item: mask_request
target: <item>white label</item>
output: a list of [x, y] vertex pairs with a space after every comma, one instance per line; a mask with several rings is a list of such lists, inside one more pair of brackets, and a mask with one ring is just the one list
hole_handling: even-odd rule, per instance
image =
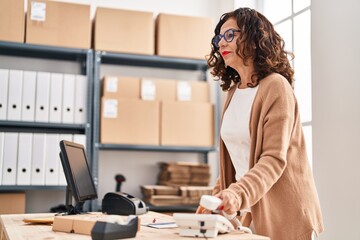
[[190, 101], [191, 99], [191, 85], [186, 81], [178, 81], [177, 88], [177, 97], [178, 101]]
[[107, 77], [106, 80], [106, 87], [105, 85], [106, 92], [113, 92], [113, 93], [117, 92], [118, 86], [118, 78], [116, 77]]
[[118, 114], [118, 100], [114, 99], [106, 99], [104, 102], [104, 106], [103, 117], [106, 118], [117, 118]]
[[45, 21], [46, 17], [46, 3], [40, 2], [31, 2], [31, 14], [30, 19], [36, 21]]
[[143, 79], [141, 85], [141, 96], [142, 100], [155, 100], [156, 92], [156, 87], [153, 81], [151, 80], [147, 80]]

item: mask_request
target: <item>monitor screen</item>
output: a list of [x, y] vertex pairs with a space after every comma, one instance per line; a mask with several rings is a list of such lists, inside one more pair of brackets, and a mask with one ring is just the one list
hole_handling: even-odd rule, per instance
[[88, 200], [97, 199], [97, 194], [95, 186], [88, 164], [85, 152], [84, 145], [79, 144], [63, 140], [59, 142], [60, 144], [61, 153], [60, 154], [63, 167], [68, 186], [72, 192], [74, 198], [76, 203], [81, 202]]

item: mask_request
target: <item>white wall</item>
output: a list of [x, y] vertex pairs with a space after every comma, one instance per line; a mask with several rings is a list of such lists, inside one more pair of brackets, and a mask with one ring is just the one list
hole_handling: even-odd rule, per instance
[[360, 79], [359, 75], [360, 61], [360, 29], [359, 25], [360, 19], [360, 0], [345, 0], [340, 2], [335, 0], [317, 0], [312, 2], [312, 76], [313, 82], [312, 86], [313, 92], [313, 166], [316, 184], [318, 189], [325, 225], [325, 231], [318, 239], [360, 239], [360, 206], [359, 202], [360, 196], [360, 153]]

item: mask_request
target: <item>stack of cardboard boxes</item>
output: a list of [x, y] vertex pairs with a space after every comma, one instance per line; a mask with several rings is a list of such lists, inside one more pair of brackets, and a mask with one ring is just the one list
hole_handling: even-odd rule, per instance
[[160, 163], [160, 171], [158, 179], [158, 185], [144, 185], [140, 187], [145, 201], [155, 206], [193, 205], [198, 205], [202, 195], [211, 195], [213, 187], [209, 186], [210, 174], [210, 170], [209, 165], [200, 163], [178, 162], [171, 163]]
[[207, 186], [186, 186], [176, 187], [170, 186], [148, 185], [142, 185], [141, 188], [143, 196], [144, 201], [154, 206], [173, 206], [190, 205], [194, 206], [199, 204], [200, 199], [202, 195], [211, 195], [213, 187]]
[[208, 164], [195, 163], [179, 162], [174, 163], [161, 163], [160, 168], [161, 170], [158, 179], [158, 185], [175, 186], [208, 186], [210, 179], [210, 169]]
[[209, 99], [209, 86], [206, 82], [190, 81], [180, 81], [168, 79], [121, 77], [104, 76], [103, 83], [101, 114], [101, 130], [100, 139], [101, 143], [110, 144], [134, 144], [151, 145], [174, 146], [198, 146], [211, 147], [214, 143], [214, 111]]
[[6, 41], [64, 47], [87, 49], [92, 47], [96, 50], [125, 53], [163, 56], [199, 59], [205, 59], [205, 55], [209, 54], [212, 34], [213, 24], [211, 19], [204, 17], [182, 16], [162, 13], [155, 17], [152, 12], [146, 12], [98, 7], [93, 21], [90, 16], [90, 5], [69, 3], [46, 0], [27, 0], [27, 14], [25, 15], [24, 0], [0, 0], [0, 41]]

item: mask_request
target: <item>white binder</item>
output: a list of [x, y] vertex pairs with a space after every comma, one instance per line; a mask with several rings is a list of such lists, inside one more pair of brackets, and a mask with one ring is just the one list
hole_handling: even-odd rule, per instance
[[82, 124], [86, 123], [86, 116], [87, 108], [86, 110], [87, 104], [87, 77], [83, 75], [76, 75], [75, 82], [75, 108], [74, 117], [75, 115], [74, 121], [75, 123]]
[[4, 150], [3, 152], [4, 146], [4, 133], [2, 132], [0, 132], [0, 185], [2, 185], [2, 180], [3, 164], [3, 156]]
[[5, 133], [4, 134], [4, 145], [3, 162], [2, 183], [2, 185], [15, 185], [16, 183], [17, 156], [18, 150], [18, 133], [7, 132]]
[[49, 117], [49, 122], [60, 123], [61, 123], [62, 105], [62, 100], [63, 92], [62, 94], [63, 86], [63, 74], [51, 73], [50, 90], [50, 105], [49, 110], [50, 114]]
[[73, 137], [73, 142], [83, 145], [85, 148], [86, 150], [86, 135], [82, 134], [74, 134]]
[[59, 134], [47, 134], [46, 139], [46, 149], [45, 170], [45, 185], [58, 185], [59, 179], [59, 149]]
[[8, 110], [7, 119], [17, 121], [21, 120], [22, 91], [23, 75], [23, 71], [21, 70], [10, 70], [9, 73], [9, 83], [8, 90], [9, 88], [8, 97]]
[[[59, 170], [59, 185], [64, 186], [68, 185], [64, 174], [63, 167], [61, 163], [60, 157], [58, 158]], [[72, 134], [60, 134], [59, 137], [59, 143], [62, 140], [66, 140], [71, 142], [73, 141], [73, 137]], [[60, 150], [60, 146], [58, 143], [57, 151], [59, 157]]]
[[8, 96], [8, 88], [9, 70], [7, 69], [0, 69], [0, 120], [6, 120], [7, 118], [7, 114]]
[[35, 119], [35, 106], [36, 86], [36, 72], [30, 71], [24, 71], [23, 74], [23, 84], [22, 99], [22, 103], [21, 120], [24, 121], [34, 121]]
[[40, 133], [34, 133], [33, 136], [32, 158], [31, 179], [31, 185], [44, 185], [45, 181], [45, 161], [46, 147], [47, 149], [46, 142], [46, 134]]
[[68, 74], [64, 74], [63, 85], [63, 96], [62, 117], [62, 122], [65, 123], [74, 123], [74, 116], [75, 88], [75, 75]]
[[31, 133], [19, 133], [18, 149], [18, 153], [17, 174], [17, 179], [16, 184], [19, 185], [30, 185], [31, 177], [31, 172], [32, 152], [32, 148], [33, 134]]
[[35, 121], [38, 122], [48, 122], [49, 120], [49, 103], [50, 83], [50, 73], [44, 72], [38, 72], [37, 74], [36, 95], [36, 102], [35, 107], [36, 105], [35, 116]]

